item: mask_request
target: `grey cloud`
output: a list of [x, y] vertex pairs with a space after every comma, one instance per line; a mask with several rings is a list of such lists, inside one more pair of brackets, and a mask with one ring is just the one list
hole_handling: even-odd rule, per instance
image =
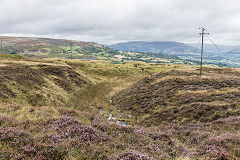
[[2, 14], [0, 14], [0, 34], [9, 35], [27, 35], [44, 36], [58, 38], [65, 38], [89, 41], [94, 41], [102, 43], [110, 43], [135, 40], [145, 40], [150, 41], [159, 40], [168, 40], [188, 42], [196, 42], [200, 37], [196, 34], [199, 32], [198, 27], [204, 26], [212, 33], [217, 43], [239, 43], [240, 39], [239, 33], [240, 31], [240, 9], [240, 2], [237, 0], [203, 0], [199, 1], [191, 0], [67, 0], [69, 1], [61, 0], [0, 0], [0, 10]]

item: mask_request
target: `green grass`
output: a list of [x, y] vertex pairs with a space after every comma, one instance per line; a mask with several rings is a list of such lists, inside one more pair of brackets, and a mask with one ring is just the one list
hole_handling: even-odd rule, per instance
[[99, 107], [108, 105], [107, 96], [112, 90], [112, 88], [114, 84], [106, 83], [107, 82], [102, 82], [97, 84], [84, 87], [84, 88], [77, 91], [72, 94], [68, 104], [69, 107], [80, 110], [89, 110], [89, 107], [92, 105], [96, 105], [96, 103]]
[[[194, 82], [201, 80], [197, 75], [196, 66], [192, 66], [177, 64], [158, 64], [139, 62], [131, 62], [123, 64], [114, 64], [110, 61], [67, 60], [56, 58], [36, 60], [25, 58], [15, 61], [21, 57], [10, 56], [0, 58], [0, 80], [6, 87], [0, 87], [0, 92], [9, 95], [0, 99], [0, 132], [5, 133], [5, 128], [12, 127], [12, 134], [5, 134], [10, 140], [0, 139], [0, 159], [17, 159], [10, 156], [22, 156], [25, 147], [31, 146], [38, 150], [34, 158], [28, 151], [26, 160], [48, 155], [52, 152], [55, 157], [46, 159], [64, 159], [74, 160], [79, 159], [106, 159], [128, 154], [132, 149], [134, 154], [144, 154], [155, 159], [176, 159], [200, 159], [213, 158], [206, 154], [208, 143], [212, 143], [214, 149], [226, 152], [225, 157], [238, 157], [238, 145], [239, 127], [228, 121], [222, 124], [216, 124], [211, 122], [202, 122], [194, 119], [195, 114], [207, 116], [211, 119], [225, 118], [226, 114], [238, 115], [238, 105], [230, 107], [226, 113], [224, 107], [230, 104], [223, 100], [218, 100], [199, 104], [196, 106], [207, 106], [185, 114], [184, 109], [192, 107], [188, 105], [184, 106], [178, 105], [184, 100], [192, 98], [205, 100], [215, 96], [215, 97], [239, 93], [239, 88], [234, 87], [224, 88], [207, 92], [203, 90], [187, 90], [178, 89], [178, 84], [184, 83], [197, 84]], [[144, 95], [150, 93], [137, 101], [148, 100], [153, 100], [151, 87], [166, 81], [167, 85], [163, 84], [153, 90], [166, 88], [163, 93], [157, 93], [160, 98], [169, 92], [168, 87], [176, 85], [176, 90], [166, 97], [167, 106], [157, 105], [148, 112], [142, 112], [145, 108], [138, 105], [133, 106], [130, 110], [123, 110], [127, 103], [122, 108], [117, 105], [113, 105], [108, 101], [124, 89], [134, 91], [133, 83], [137, 87], [144, 77], [147, 81], [156, 75], [166, 74], [169, 70], [173, 74], [164, 79], [159, 78], [152, 82], [146, 84], [146, 90], [141, 93], [138, 87], [136, 94]], [[211, 68], [205, 68], [203, 79], [209, 79], [201, 83], [208, 84], [224, 75], [226, 79], [236, 80], [238, 72], [227, 70]], [[88, 134], [99, 133], [102, 137], [107, 136], [106, 140], [96, 141], [79, 141], [78, 130], [81, 125], [90, 127]], [[12, 136], [19, 135], [23, 131], [27, 132], [28, 137], [24, 134], [13, 138], [24, 141], [20, 138], [31, 138], [34, 142], [27, 145], [10, 146]], [[119, 120], [124, 120], [132, 126], [124, 127], [110, 123], [106, 120], [111, 112]], [[130, 97], [123, 95], [122, 99], [130, 102], [134, 102], [134, 96]], [[68, 130], [72, 130], [72, 136], [67, 139], [62, 138]], [[202, 112], [202, 109], [214, 109], [213, 114]], [[196, 74], [189, 77], [180, 72]], [[58, 141], [52, 142], [51, 136], [55, 136]], [[58, 125], [66, 122], [68, 126], [60, 127]], [[176, 118], [171, 117], [175, 112], [179, 114]], [[99, 112], [99, 108], [103, 109], [103, 117]], [[177, 97], [182, 97], [182, 101], [177, 101]], [[172, 123], [169, 123], [163, 119], [165, 117]], [[223, 135], [230, 132], [232, 136]], [[83, 86], [77, 83], [84, 81]], [[179, 83], [169, 83], [175, 80]], [[213, 155], [218, 157], [221, 153]], [[177, 119], [177, 124], [172, 121]], [[184, 79], [186, 82], [178, 81]], [[217, 75], [219, 71], [222, 75]], [[140, 83], [144, 87], [145, 83]], [[192, 154], [197, 151], [197, 155]], [[65, 117], [64, 121], [60, 120]]]
[[26, 58], [21, 55], [15, 54], [6, 54], [0, 53], [0, 59], [9, 60], [26, 60]]

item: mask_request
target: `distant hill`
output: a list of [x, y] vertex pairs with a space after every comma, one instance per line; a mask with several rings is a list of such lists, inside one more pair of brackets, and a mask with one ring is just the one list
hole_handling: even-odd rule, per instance
[[[133, 41], [131, 42], [119, 43], [111, 45], [108, 46], [111, 48], [125, 51], [129, 51], [151, 53], [149, 52], [156, 54], [156, 55], [160, 53], [165, 54], [176, 56], [182, 59], [187, 60], [196, 61], [200, 61], [200, 46], [199, 44], [197, 48], [197, 44], [191, 43], [188, 44], [184, 43], [175, 42], [169, 41], [155, 41], [151, 42], [137, 41]], [[240, 46], [238, 45], [228, 45], [230, 46], [222, 45], [217, 45], [217, 47], [216, 47], [212, 44], [204, 44], [204, 62], [208, 63], [221, 64], [227, 64], [228, 66], [235, 67], [240, 67]]]
[[[56, 58], [54, 57], [61, 58], [77, 59], [98, 60], [109, 60], [115, 63], [124, 63], [130, 61], [139, 61], [151, 63], [163, 63], [198, 64], [193, 61], [186, 61], [176, 56], [159, 53], [157, 55], [153, 54], [147, 54], [144, 52], [136, 52], [122, 51], [115, 49], [110, 48], [110, 47], [91, 42], [76, 41], [63, 39], [39, 38], [33, 37], [3, 37], [3, 47], [0, 52], [11, 54], [18, 54], [22, 55], [26, 57], [45, 58]], [[176, 50], [182, 49], [184, 44], [179, 44], [179, 46]], [[174, 46], [177, 44], [169, 44], [169, 46]]]
[[119, 52], [115, 50], [105, 46], [92, 42], [87, 42], [71, 40], [61, 39], [44, 38], [26, 37], [3, 37], [3, 47], [2, 51], [3, 53], [14, 54], [20, 54], [25, 56], [26, 57], [48, 58], [55, 57], [69, 58], [78, 59], [97, 59], [100, 57], [112, 57]]
[[169, 54], [169, 53], [171, 54], [172, 52], [181, 53], [185, 51], [194, 51], [194, 47], [191, 46], [186, 44], [177, 42], [169, 41], [155, 41], [151, 42], [137, 41], [133, 41], [131, 42], [121, 43], [110, 45], [109, 47], [120, 50], [128, 51], [143, 52], [162, 53]]
[[76, 48], [84, 50], [88, 49], [92, 47], [102, 47], [102, 46], [92, 42], [75, 41], [62, 39], [41, 38], [31, 37], [3, 37], [3, 51], [4, 53], [15, 54], [21, 54], [27, 56], [32, 56], [43, 57], [56, 54], [65, 53], [69, 53], [70, 50]]
[[[200, 53], [194, 53], [194, 47], [183, 43], [163, 41], [164, 42], [132, 42], [124, 43], [108, 46], [101, 45], [93, 42], [87, 42], [71, 40], [61, 39], [42, 38], [30, 37], [3, 37], [3, 47], [0, 51], [1, 52], [9, 54], [18, 54], [22, 55], [26, 57], [45, 58], [60, 58], [75, 59], [98, 60], [109, 60], [115, 63], [125, 63], [129, 61], [141, 61], [149, 63], [171, 63], [186, 64], [199, 65]], [[213, 57], [213, 59], [218, 59], [215, 61], [206, 61], [205, 64], [212, 64], [218, 66], [226, 66], [224, 62], [218, 61], [219, 57]]]
[[82, 46], [88, 46], [96, 44], [91, 42], [75, 41], [63, 39], [58, 39], [46, 38], [28, 37], [3, 37], [5, 47], [6, 46], [40, 46], [45, 46], [58, 45], [67, 46], [71, 45]]
[[[214, 44], [210, 44], [206, 43], [204, 45], [204, 49], [207, 55], [208, 54], [217, 54], [215, 53], [220, 54], [226, 54], [231, 52], [235, 50], [240, 50], [240, 45], [218, 45], [217, 43], [216, 47]], [[196, 48], [197, 44], [195, 43], [187, 43], [187, 45], [189, 45], [195, 48]], [[199, 44], [198, 51], [200, 51], [200, 46]]]

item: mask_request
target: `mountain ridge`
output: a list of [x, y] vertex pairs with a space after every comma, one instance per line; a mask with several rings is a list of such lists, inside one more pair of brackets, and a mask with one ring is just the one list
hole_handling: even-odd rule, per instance
[[186, 61], [181, 59], [176, 56], [173, 56], [159, 53], [158, 55], [142, 53], [140, 52], [134, 52], [122, 51], [110, 48], [107, 46], [101, 45], [94, 42], [87, 42], [71, 40], [59, 39], [46, 38], [30, 37], [4, 37], [3, 40], [4, 44], [2, 49], [3, 53], [18, 54], [22, 55], [26, 57], [45, 58], [63, 58], [72, 59], [103, 60], [108, 60], [113, 62], [111, 63], [125, 63], [131, 61], [142, 61], [150, 63], [168, 63], [195, 64], [199, 64], [195, 61]]
[[[201, 56], [200, 44], [186, 43], [170, 41], [154, 41], [150, 42], [140, 41], [129, 41], [131, 42], [126, 42], [109, 45], [110, 48], [127, 51], [142, 52], [148, 52], [156, 54], [162, 53], [163, 54], [173, 55], [185, 60], [198, 61], [200, 61]], [[209, 45], [211, 44], [204, 44], [204, 58], [205, 62], [211, 63], [218, 64], [218, 63], [225, 64], [232, 67], [240, 67], [240, 46], [236, 45], [232, 46], [226, 46], [220, 45], [214, 46], [215, 44]]]
[[147, 42], [143, 41], [129, 41], [131, 42], [116, 43], [118, 44], [109, 45], [109, 47], [116, 49], [128, 51], [132, 51], [147, 52], [152, 52], [154, 49], [155, 53], [165, 53], [164, 49], [172, 48], [172, 47], [176, 48], [176, 51], [181, 51], [181, 49], [191, 49], [193, 50], [194, 48], [190, 46], [180, 42], [170, 41], [151, 41]]

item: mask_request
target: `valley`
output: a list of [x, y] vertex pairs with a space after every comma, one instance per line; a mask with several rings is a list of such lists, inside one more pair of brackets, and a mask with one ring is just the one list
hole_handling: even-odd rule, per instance
[[[190, 43], [185, 43], [170, 41], [155, 41], [151, 42], [137, 41], [129, 41], [131, 42], [120, 43], [109, 45], [110, 48], [126, 51], [140, 52], [144, 52], [146, 54], [157, 56], [160, 54], [166, 54], [171, 56], [175, 56], [183, 60], [184, 61], [188, 61], [196, 63], [194, 64], [199, 64], [200, 62], [201, 56], [200, 58], [201, 49], [200, 44]], [[238, 45], [220, 45], [212, 44], [210, 40], [209, 44], [204, 44], [204, 53], [203, 57], [204, 61], [204, 64], [214, 64], [217, 66], [223, 67], [226, 66], [239, 68], [240, 66], [239, 62], [240, 62], [239, 52], [240, 46]]]
[[[199, 66], [193, 65], [162, 63], [149, 63], [133, 61], [126, 63], [115, 64], [110, 60], [97, 60], [71, 59], [51, 57], [44, 58], [24, 57], [18, 54], [0, 54], [0, 148], [0, 159], [68, 159], [72, 160], [79, 159], [111, 159], [115, 160], [126, 159], [141, 159], [145, 160], [162, 159], [238, 159], [240, 155], [240, 135], [239, 131], [240, 113], [239, 97], [240, 91], [240, 70], [231, 68], [218, 68], [211, 66], [204, 66], [202, 77], [199, 77]], [[115, 119], [125, 123], [116, 123]], [[109, 114], [113, 115], [109, 120]]]
[[240, 160], [240, 27], [240, 1], [234, 0], [204, 0], [198, 1], [184, 0], [56, 0], [0, 0], [0, 72], [0, 160]]
[[[92, 60], [110, 60], [112, 63], [119, 64], [135, 61], [150, 63], [169, 63], [180, 64], [199, 65], [199, 57], [196, 53], [195, 55], [198, 56], [190, 60], [185, 52], [184, 56], [180, 55], [177, 56], [172, 53], [178, 54], [178, 51], [186, 49], [186, 45], [190, 53], [194, 48], [184, 44], [173, 43], [169, 46], [166, 46], [176, 48], [172, 50], [168, 48], [168, 52], [162, 49], [160, 50], [156, 49], [150, 50], [132, 49], [116, 48], [109, 46], [102, 45], [92, 42], [87, 42], [71, 40], [59, 39], [44, 38], [28, 37], [3, 37], [3, 46], [1, 49], [2, 52], [8, 54], [18, 54], [22, 55], [26, 57], [39, 58], [58, 58]], [[220, 66], [228, 66], [217, 61], [215, 62], [217, 63], [205, 62], [205, 65]], [[163, 47], [164, 49], [164, 44], [159, 48]], [[151, 49], [151, 46], [145, 46], [148, 47]], [[147, 53], [150, 51], [152, 53]], [[140, 48], [143, 46], [139, 46]]]

